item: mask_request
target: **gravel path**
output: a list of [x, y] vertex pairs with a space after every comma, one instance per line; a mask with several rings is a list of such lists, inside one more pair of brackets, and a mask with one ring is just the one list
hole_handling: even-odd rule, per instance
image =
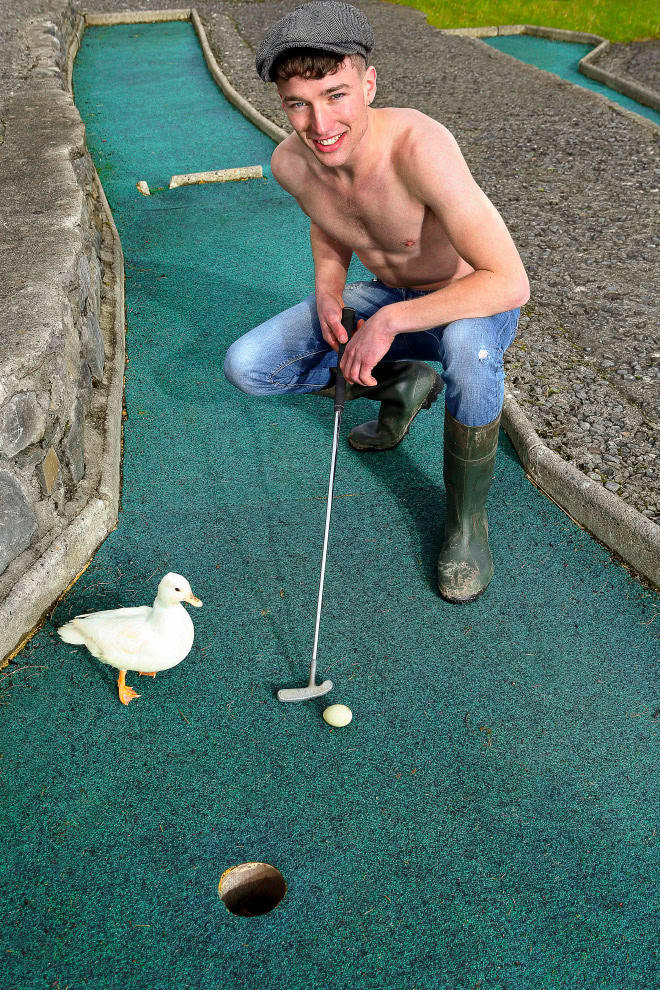
[[[379, 73], [378, 105], [414, 106], [446, 124], [457, 138], [476, 179], [497, 206], [511, 230], [530, 275], [532, 296], [521, 320], [520, 331], [507, 356], [507, 385], [549, 447], [653, 520], [660, 524], [660, 340], [657, 327], [657, 300], [659, 296], [657, 201], [660, 182], [657, 131], [599, 97], [513, 59], [473, 39], [445, 35], [427, 25], [425, 17], [412, 9], [371, 1], [358, 3], [372, 23], [378, 43], [373, 58]], [[252, 2], [196, 3], [217, 60], [235, 87], [269, 118], [284, 127], [286, 121], [272, 88], [260, 82], [254, 70], [253, 51], [268, 25], [298, 1], [256, 0]], [[68, 5], [59, 0], [2, 0], [0, 39], [0, 115], [8, 91], [32, 84], [30, 57], [25, 48], [26, 18], [62, 14]], [[647, 86], [657, 86], [656, 41], [651, 48], [630, 45], [625, 71]], [[162, 9], [163, 0], [88, 0], [86, 10]], [[624, 57], [614, 45], [611, 59]]]

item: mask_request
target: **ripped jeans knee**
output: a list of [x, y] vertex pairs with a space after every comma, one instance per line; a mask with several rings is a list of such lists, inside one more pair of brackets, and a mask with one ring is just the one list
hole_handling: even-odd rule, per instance
[[439, 357], [443, 365], [443, 376], [446, 386], [446, 406], [451, 415], [466, 426], [486, 425], [496, 419], [502, 409], [504, 394], [504, 353], [514, 338], [520, 310], [513, 310], [490, 317], [459, 320], [445, 326], [439, 338]]

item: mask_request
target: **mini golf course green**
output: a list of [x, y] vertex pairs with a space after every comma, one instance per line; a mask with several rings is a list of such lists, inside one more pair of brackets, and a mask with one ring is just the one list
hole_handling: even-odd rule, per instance
[[491, 46], [522, 61], [555, 74], [573, 83], [601, 94], [623, 107], [660, 124], [660, 113], [656, 110], [646, 106], [581, 73], [578, 68], [580, 60], [594, 48], [594, 44], [558, 41], [530, 35], [504, 35], [493, 38], [485, 38], [481, 39]]
[[[648, 990], [657, 971], [657, 715], [658, 600], [530, 484], [503, 433], [489, 506], [496, 576], [484, 597], [464, 608], [444, 604], [436, 594], [434, 567], [443, 527], [442, 402], [418, 419], [403, 446], [382, 456], [358, 455], [344, 440], [352, 425], [371, 416], [368, 401], [347, 404], [342, 430], [319, 652], [319, 675], [336, 683], [330, 696], [302, 704], [281, 705], [275, 689], [305, 683], [311, 654], [332, 433], [332, 404], [303, 397], [267, 401], [238, 394], [222, 377], [224, 351], [237, 336], [312, 290], [313, 276], [305, 216], [273, 180], [268, 165], [273, 144], [225, 102], [209, 75], [190, 23], [88, 29], [74, 76], [76, 100], [125, 251], [128, 319], [123, 503], [119, 523], [46, 625], [1, 675], [4, 856], [2, 866], [3, 982], [5, 989], [198, 990], [277, 988], [292, 990], [483, 988]], [[159, 578], [170, 569], [184, 574], [205, 606], [193, 612], [197, 639], [186, 661], [153, 679], [128, 675], [143, 696], [125, 708], [117, 699], [115, 671], [59, 639], [54, 629], [76, 613], [152, 602]], [[281, 870], [288, 890], [276, 908], [256, 917], [236, 916], [218, 897], [218, 881], [226, 869], [255, 860]], [[263, 164], [265, 179], [164, 190], [172, 173]], [[330, 729], [320, 716], [329, 703], [348, 704], [355, 716], [346, 728]], [[145, 199], [134, 187], [140, 179], [157, 192]]]

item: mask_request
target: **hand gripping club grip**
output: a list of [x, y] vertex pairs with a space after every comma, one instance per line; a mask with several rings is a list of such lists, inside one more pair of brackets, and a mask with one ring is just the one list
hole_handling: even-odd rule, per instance
[[[335, 413], [339, 411], [343, 412], [345, 399], [345, 380], [340, 367], [346, 344], [340, 343], [338, 353], [338, 362], [336, 371], [335, 394], [335, 400], [334, 409]], [[342, 311], [342, 324], [350, 340], [355, 327], [355, 310], [346, 306]]]

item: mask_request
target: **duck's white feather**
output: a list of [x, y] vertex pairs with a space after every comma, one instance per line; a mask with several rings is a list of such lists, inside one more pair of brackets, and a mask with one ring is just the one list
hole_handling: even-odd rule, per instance
[[75, 618], [70, 624], [80, 635], [89, 651], [102, 662], [119, 669], [147, 672], [155, 672], [171, 668], [183, 660], [191, 649], [194, 637], [194, 627], [190, 617], [181, 604], [167, 607], [164, 615], [154, 615], [154, 609], [148, 606], [95, 613]]
[[[77, 616], [58, 630], [64, 641], [84, 644], [91, 653], [102, 662], [118, 669], [149, 673], [166, 670], [180, 663], [190, 651], [194, 638], [193, 621], [179, 601], [167, 600], [159, 594], [152, 606], [143, 606], [100, 611]], [[181, 585], [185, 578], [176, 582]]]
[[112, 615], [115, 616], [120, 613], [125, 616], [134, 615], [141, 615], [145, 617], [152, 613], [152, 606], [139, 606], [110, 610], [105, 610], [92, 613], [83, 613], [74, 617], [74, 622], [80, 619], [86, 618], [90, 616], [99, 617]]

